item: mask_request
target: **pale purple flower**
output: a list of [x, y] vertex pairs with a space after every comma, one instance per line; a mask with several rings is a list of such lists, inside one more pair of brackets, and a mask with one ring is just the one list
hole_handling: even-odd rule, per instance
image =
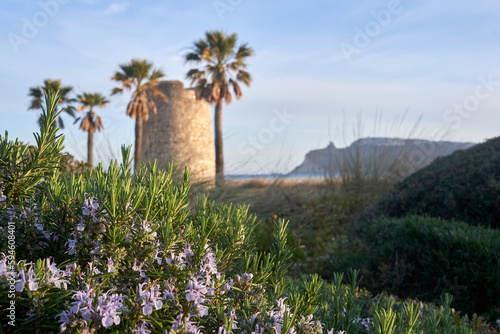
[[75, 248], [77, 240], [76, 232], [75, 234], [74, 232], [70, 234], [71, 237], [72, 235], [74, 239], [68, 239], [68, 241], [64, 244], [67, 245], [68, 245], [68, 254], [70, 255], [74, 255]]
[[138, 265], [137, 263], [137, 259], [134, 259], [134, 264], [133, 262], [132, 270], [137, 271], [139, 271], [141, 277], [144, 278], [146, 277], [145, 272], [146, 271], [142, 269], [142, 265], [143, 267], [144, 263], [142, 263]]
[[236, 310], [232, 309], [229, 315], [229, 320], [231, 325], [232, 322], [232, 329], [236, 329], [238, 328], [237, 326], [238, 322], [236, 320], [236, 316], [235, 311]]
[[144, 230], [148, 233], [151, 233], [152, 231], [152, 230], [149, 223], [147, 221], [143, 221], [141, 225]]
[[38, 219], [39, 218], [35, 217], [35, 221], [34, 225], [37, 229], [38, 230], [43, 234], [46, 239], [50, 239], [50, 237], [51, 233], [47, 231], [44, 230], [44, 226], [42, 224], [38, 223], [37, 224]]
[[5, 195], [4, 196], [2, 192], [0, 192], [1, 196], [0, 197], [0, 202], [6, 201], [6, 199], [7, 199]]
[[25, 274], [24, 270], [21, 270], [18, 275], [19, 280], [16, 280], [15, 289], [16, 287], [16, 292], [21, 292], [24, 290], [24, 286], [26, 282], [25, 275]]
[[40, 278], [34, 278], [36, 277], [33, 268], [30, 268], [28, 271], [28, 287], [30, 291], [36, 291], [38, 288], [38, 284], [36, 281], [40, 280]]
[[208, 314], [208, 307], [201, 304], [201, 303], [205, 302], [205, 296], [208, 291], [206, 287], [204, 282], [200, 279], [200, 281], [197, 277], [193, 277], [195, 278], [189, 280], [188, 287], [186, 291], [185, 290], [186, 296], [187, 301], [194, 301], [193, 306], [199, 316], [203, 316]]
[[207, 293], [207, 289], [204, 282], [200, 281], [195, 277], [191, 280], [189, 280], [188, 287], [186, 291], [186, 299], [189, 301], [193, 301], [197, 302], [198, 300], [203, 299], [204, 295]]
[[82, 208], [82, 214], [87, 216], [91, 216], [94, 217], [99, 207], [98, 203], [97, 202], [97, 198], [95, 197], [89, 197], [84, 201], [84, 205]]
[[253, 274], [250, 273], [246, 274], [248, 273], [244, 273], [242, 278], [244, 279], [242, 280], [249, 281], [253, 278]]
[[152, 332], [146, 328], [151, 328], [153, 327], [152, 323], [148, 322], [144, 320], [142, 320], [140, 327], [136, 327], [134, 330], [134, 333], [137, 334], [149, 334]]
[[206, 284], [207, 288], [207, 292], [206, 295], [209, 296], [213, 296], [215, 292], [216, 288], [215, 283], [216, 282], [212, 280], [211, 281], [210, 276], [207, 276]]
[[160, 255], [164, 253], [164, 252], [160, 250], [157, 250], [154, 256], [154, 259], [157, 261], [158, 265], [161, 265], [162, 261], [162, 256]]
[[9, 218], [10, 222], [11, 220], [12, 222], [15, 217], [14, 205], [13, 207], [12, 205], [12, 209], [14, 210], [6, 210], [7, 215], [8, 213]]
[[77, 230], [81, 232], [84, 231], [85, 227], [84, 221], [82, 217], [80, 220], [80, 221], [77, 226]]
[[6, 269], [8, 269], [7, 262], [7, 257], [2, 253], [3, 254], [3, 258], [0, 261], [0, 276], [7, 276], [9, 271]]
[[48, 268], [51, 274], [51, 275], [48, 280], [49, 282], [54, 284], [54, 285], [60, 289], [62, 288], [67, 289], [67, 284], [69, 284], [69, 281], [61, 278], [67, 276], [71, 276], [71, 273], [68, 274], [66, 271], [61, 270], [57, 268], [55, 263], [51, 261], [51, 257], [46, 260], [47, 264], [46, 267]]
[[184, 253], [180, 253], [179, 255], [175, 255], [175, 254], [171, 252], [170, 254], [170, 258], [166, 257], [165, 260], [166, 263], [175, 266], [182, 267], [180, 268], [185, 267], [186, 264], [185, 257]]
[[190, 244], [185, 243], [184, 246], [183, 254], [184, 254], [186, 259], [188, 259], [194, 256], [194, 251], [191, 249], [192, 245]]
[[77, 264], [76, 263], [72, 263], [74, 264], [68, 265], [66, 266], [64, 276], [70, 277], [68, 276], [70, 276], [74, 273], [77, 268]]
[[218, 333], [219, 334], [228, 334], [233, 332], [230, 331], [228, 332], [226, 328], [224, 327], [226, 326], [221, 326], [220, 328], [219, 326]]
[[258, 323], [255, 327], [255, 331], [250, 334], [263, 334], [265, 329], [266, 328], [259, 326]]
[[200, 271], [205, 274], [208, 275], [214, 275], [218, 273], [216, 265], [216, 258], [214, 253], [209, 249], [209, 250], [204, 256], [201, 261], [201, 266]]
[[59, 314], [54, 318], [58, 318], [59, 316], [59, 320], [57, 321], [61, 322], [60, 328], [60, 332], [63, 333], [65, 332], [67, 328], [67, 323], [68, 325], [71, 321], [73, 316], [72, 317], [72, 313], [66, 310]]
[[[92, 316], [95, 312], [92, 306], [92, 302], [95, 296], [95, 291], [86, 283], [86, 288], [81, 291], [76, 291], [72, 297], [77, 300], [71, 303], [71, 305], [69, 308], [69, 314], [70, 314], [76, 317], [80, 313], [81, 318], [86, 321], [92, 320]], [[66, 312], [66, 317], [68, 314]]]
[[95, 266], [93, 262], [88, 262], [89, 267], [89, 271], [90, 275], [97, 275], [101, 274], [101, 273], [97, 267], [98, 266]]
[[79, 311], [82, 318], [87, 321], [91, 320], [92, 315], [95, 311], [92, 307], [92, 302], [95, 295], [95, 291], [86, 283], [86, 288], [81, 291], [76, 291], [73, 297], [76, 299], [70, 307], [70, 312], [76, 315]]
[[175, 286], [173, 285], [167, 285], [163, 293], [163, 297], [162, 298], [163, 300], [168, 299], [176, 299], [174, 291], [175, 290]]
[[105, 327], [109, 327], [114, 324], [118, 325], [121, 320], [119, 315], [121, 314], [121, 310], [123, 307], [124, 297], [120, 294], [116, 294], [108, 295], [112, 291], [108, 291], [98, 297], [98, 304], [96, 308], [98, 315], [101, 319], [102, 325]]
[[26, 314], [26, 318], [23, 320], [28, 320], [36, 316], [37, 314], [37, 312], [35, 311], [28, 311]]
[[147, 282], [138, 285], [139, 291], [138, 296], [142, 301], [141, 305], [143, 306], [143, 314], [146, 315], [152, 314], [153, 308], [158, 310], [162, 307], [163, 303], [160, 297], [161, 293], [159, 289], [159, 284], [153, 284], [149, 289], [145, 290], [143, 288], [149, 286]]
[[65, 310], [55, 318], [59, 317], [61, 333], [65, 331], [67, 327], [67, 324], [71, 323], [74, 319], [83, 320], [86, 327], [86, 322], [93, 320], [98, 321], [99, 319], [103, 327], [108, 327], [120, 324], [120, 315], [124, 306], [124, 296], [121, 294], [111, 294], [112, 290], [102, 293], [97, 299], [97, 306], [92, 305], [96, 294], [93, 288], [92, 289], [87, 283], [85, 288], [81, 291], [74, 292], [73, 298], [76, 300], [71, 303], [69, 310]]
[[283, 320], [285, 316], [285, 311], [290, 317], [291, 313], [290, 307], [285, 304], [285, 302], [286, 298], [280, 298], [277, 302], [277, 308], [274, 309], [268, 312], [268, 316], [270, 316], [273, 322], [273, 326], [275, 329], [276, 333], [281, 333], [282, 323], [283, 325]]
[[230, 278], [229, 281], [227, 281], [224, 285], [222, 289], [221, 294], [223, 294], [230, 290], [231, 287], [234, 286], [234, 282], [232, 278]]
[[361, 320], [361, 323], [365, 330], [370, 330], [370, 327], [373, 323], [371, 319], [369, 318], [365, 318]]
[[116, 268], [115, 269], [114, 263], [112, 259], [113, 258], [108, 257], [107, 264], [108, 269], [107, 270], [108, 273], [115, 272]]
[[99, 253], [101, 245], [100, 241], [92, 241], [92, 242], [94, 246], [94, 247], [90, 252], [90, 254], [95, 255], [99, 255]]

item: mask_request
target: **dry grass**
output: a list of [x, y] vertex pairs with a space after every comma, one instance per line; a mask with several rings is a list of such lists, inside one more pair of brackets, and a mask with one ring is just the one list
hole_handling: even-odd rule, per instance
[[257, 242], [262, 251], [266, 251], [270, 245], [274, 222], [279, 219], [289, 220], [290, 244], [294, 250], [296, 262], [293, 269], [296, 274], [316, 272], [320, 273], [319, 258], [331, 252], [346, 235], [346, 230], [353, 220], [355, 215], [363, 210], [381, 191], [383, 187], [366, 180], [360, 184], [344, 183], [338, 179], [323, 178], [309, 179], [289, 179], [285, 178], [265, 179], [229, 180], [223, 186], [219, 186], [203, 193], [208, 196], [211, 201], [233, 205], [242, 204], [249, 206], [249, 213], [255, 215], [261, 223], [256, 234]]
[[249, 213], [256, 214], [258, 218], [264, 220], [270, 217], [281, 217], [294, 218], [305, 211], [309, 202], [318, 196], [325, 193], [327, 184], [324, 178], [306, 179], [299, 180], [295, 179], [275, 178], [276, 179], [262, 178], [258, 179], [230, 180], [221, 187], [216, 187], [209, 192], [209, 198], [217, 202], [224, 203], [245, 204], [250, 206]]

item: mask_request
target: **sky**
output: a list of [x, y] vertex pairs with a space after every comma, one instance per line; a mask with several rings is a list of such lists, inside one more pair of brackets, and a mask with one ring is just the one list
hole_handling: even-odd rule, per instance
[[[223, 107], [224, 150], [226, 174], [263, 173], [286, 173], [302, 162], [307, 151], [323, 148], [331, 141], [338, 147], [344, 147], [360, 137], [391, 137], [462, 141], [479, 143], [500, 135], [500, 2], [493, 0], [417, 0], [329, 1], [197, 0], [186, 1], [172, 0], [124, 1], [88, 0], [2, 0], [0, 10], [0, 133], [9, 132], [9, 137], [34, 142], [33, 133], [37, 131], [38, 111], [29, 110], [28, 88], [43, 84], [44, 78], [61, 79], [63, 84], [73, 86], [75, 94], [98, 92], [108, 96], [115, 85], [110, 79], [120, 65], [133, 59], [146, 59], [165, 72], [168, 80], [180, 80], [189, 88], [190, 82], [184, 78], [191, 66], [182, 60], [188, 49], [210, 29], [238, 34], [238, 44], [248, 43], [256, 53], [248, 61], [248, 70], [252, 76], [252, 86], [243, 88], [243, 97]], [[105, 162], [119, 157], [120, 145], [134, 143], [134, 121], [124, 113], [131, 94], [109, 96], [111, 103], [98, 111], [106, 129], [95, 137], [94, 160]], [[64, 130], [66, 150], [80, 160], [86, 160], [86, 134], [67, 116], [63, 116], [67, 125]]]

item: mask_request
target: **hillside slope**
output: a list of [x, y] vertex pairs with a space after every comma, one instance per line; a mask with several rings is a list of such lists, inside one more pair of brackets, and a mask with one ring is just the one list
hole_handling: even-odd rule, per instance
[[376, 210], [378, 214], [399, 217], [412, 214], [459, 220], [475, 225], [491, 226], [496, 228], [500, 228], [500, 136], [467, 149], [455, 152], [449, 156], [436, 159], [433, 163], [417, 172], [396, 185], [395, 189], [382, 199], [378, 204]]

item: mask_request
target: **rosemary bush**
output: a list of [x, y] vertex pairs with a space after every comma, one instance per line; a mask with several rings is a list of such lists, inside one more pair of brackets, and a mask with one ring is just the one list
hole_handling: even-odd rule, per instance
[[[371, 299], [357, 289], [357, 273], [353, 271], [350, 285], [344, 285], [342, 275], [338, 274], [333, 283], [326, 283], [315, 275], [299, 279], [289, 277], [288, 269], [292, 261], [292, 252], [287, 243], [286, 222], [277, 221], [270, 252], [257, 252], [252, 238], [259, 223], [241, 206], [215, 205], [202, 196], [192, 205], [188, 170], [179, 184], [174, 181], [172, 164], [161, 170], [156, 164], [144, 165], [132, 174], [131, 168], [130, 149], [122, 148], [123, 161], [119, 164], [114, 160], [107, 168], [85, 169], [79, 174], [58, 170], [64, 138], [57, 134], [55, 107], [58, 95], [47, 95], [40, 135], [36, 135], [36, 146], [8, 141], [7, 136], [0, 138], [0, 253], [0, 309], [1, 333], [239, 333], [418, 333], [425, 329], [425, 308], [413, 306], [412, 302], [403, 302], [401, 311], [394, 304]], [[453, 314], [448, 305], [445, 312], [431, 305], [436, 323], [447, 324], [450, 333], [473, 333], [468, 323], [452, 323]]]

